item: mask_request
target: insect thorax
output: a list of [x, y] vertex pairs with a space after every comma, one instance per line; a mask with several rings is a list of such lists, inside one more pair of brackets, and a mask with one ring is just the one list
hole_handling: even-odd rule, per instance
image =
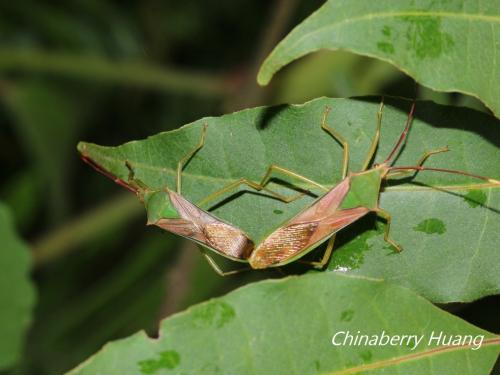
[[378, 205], [381, 183], [383, 178], [386, 173], [386, 170], [382, 168], [374, 168], [365, 172], [359, 173], [355, 173], [351, 175], [350, 188], [348, 193], [342, 202], [339, 208], [342, 209], [348, 209], [358, 207], [365, 207], [371, 209], [376, 209]]
[[161, 219], [176, 219], [181, 217], [178, 212], [174, 206], [167, 191], [156, 191], [154, 192], [148, 192], [144, 193], [143, 198], [145, 206], [147, 210], [149, 223], [155, 223]]

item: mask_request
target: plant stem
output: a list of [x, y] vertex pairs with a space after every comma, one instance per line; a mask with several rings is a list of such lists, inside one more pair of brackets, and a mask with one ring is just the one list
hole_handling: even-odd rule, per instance
[[264, 32], [261, 37], [256, 49], [255, 56], [242, 83], [242, 88], [237, 91], [242, 94], [227, 98], [229, 103], [226, 106], [228, 110], [237, 110], [262, 104], [261, 102], [265, 100], [265, 96], [269, 93], [269, 85], [265, 88], [258, 85], [256, 81], [256, 76], [263, 61], [286, 32], [290, 19], [298, 4], [298, 0], [275, 0], [270, 12], [269, 19], [267, 25], [263, 28]]
[[160, 309], [158, 319], [158, 324], [165, 318], [181, 310], [182, 304], [186, 297], [191, 291], [192, 284], [189, 281], [193, 273], [198, 260], [201, 256], [197, 250], [199, 245], [185, 239], [182, 239], [181, 246], [177, 260], [169, 268], [166, 272], [165, 279], [165, 287], [166, 291], [161, 308]]
[[143, 62], [127, 62], [115, 61], [96, 56], [72, 55], [62, 53], [31, 50], [0, 49], [0, 71], [30, 71], [63, 75], [80, 79], [86, 79], [151, 88], [166, 91], [185, 92], [197, 94], [203, 96], [222, 96], [228, 93], [229, 87], [223, 79], [202, 73], [187, 71], [182, 71]]
[[41, 266], [62, 255], [67, 255], [71, 250], [75, 249], [82, 244], [97, 238], [116, 227], [129, 221], [143, 212], [143, 208], [134, 195], [128, 194], [121, 194], [104, 204], [51, 232], [46, 236], [36, 241], [32, 247], [35, 268]]

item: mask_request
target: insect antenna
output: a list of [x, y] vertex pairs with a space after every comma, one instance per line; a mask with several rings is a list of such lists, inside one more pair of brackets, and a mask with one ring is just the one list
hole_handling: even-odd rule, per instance
[[89, 165], [98, 172], [105, 176], [109, 178], [119, 185], [136, 194], [137, 194], [137, 190], [126, 182], [112, 174], [100, 166], [87, 156], [81, 155], [81, 159], [86, 163]]
[[415, 100], [414, 100], [411, 107], [403, 132], [402, 132], [398, 141], [393, 149], [389, 155], [382, 164], [386, 164], [390, 162], [390, 161], [396, 153], [403, 143], [407, 137], [413, 118], [415, 107]]
[[389, 170], [407, 170], [426, 171], [424, 170], [433, 171], [443, 172], [462, 175], [471, 177], [485, 181], [491, 183], [500, 185], [500, 181], [487, 177], [469, 173], [463, 171], [450, 169], [440, 168], [427, 167], [419, 166], [400, 166], [396, 167], [390, 167]]

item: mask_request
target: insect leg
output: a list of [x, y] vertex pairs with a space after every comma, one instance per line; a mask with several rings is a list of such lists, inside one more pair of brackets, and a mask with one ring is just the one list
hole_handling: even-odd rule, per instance
[[128, 170], [129, 170], [128, 183], [135, 188], [138, 188], [144, 190], [148, 190], [149, 188], [147, 185], [140, 180], [136, 178], [135, 177], [135, 172], [130, 162], [125, 160], [125, 164]]
[[331, 108], [327, 106], [324, 111], [321, 123], [321, 128], [331, 135], [336, 141], [342, 145], [343, 149], [342, 177], [343, 180], [347, 176], [349, 159], [349, 145], [347, 141], [337, 132], [333, 129], [327, 125], [327, 117], [331, 109]]
[[380, 208], [378, 208], [375, 212], [381, 217], [387, 221], [384, 234], [384, 240], [393, 246], [398, 252], [402, 251], [402, 247], [397, 243], [389, 237], [391, 221], [392, 221], [392, 217], [391, 217], [390, 213]]
[[200, 206], [200, 207], [215, 199], [229, 191], [233, 190], [237, 188], [242, 185], [246, 185], [258, 191], [264, 191], [273, 197], [282, 201], [286, 203], [289, 203], [303, 196], [305, 194], [301, 193], [289, 197], [275, 192], [257, 183], [247, 179], [242, 178], [214, 192], [205, 198], [196, 205]]
[[273, 172], [276, 171], [281, 173], [303, 181], [311, 185], [315, 186], [324, 191], [329, 191], [329, 189], [322, 185], [314, 181], [303, 176], [278, 165], [273, 164], [268, 167], [265, 175], [261, 181], [259, 185], [264, 187], [269, 181]]
[[321, 260], [319, 261], [300, 261], [300, 263], [308, 264], [318, 269], [322, 269], [328, 262], [330, 260], [334, 245], [336, 234], [334, 234], [328, 241], [328, 243], [325, 251]]
[[364, 171], [368, 169], [373, 158], [375, 152], [378, 146], [381, 130], [382, 115], [384, 106], [384, 102], [382, 97], [382, 99], [377, 114], [377, 124], [376, 131], [369, 150], [366, 158], [363, 164], [362, 171]]
[[244, 268], [228, 271], [223, 271], [213, 258], [203, 249], [200, 249], [200, 251], [204, 256], [207, 260], [210, 265], [214, 270], [215, 272], [221, 276], [227, 276], [232, 275], [249, 270], [251, 269], [249, 268]]
[[[438, 149], [425, 152], [421, 158], [417, 161], [416, 166], [422, 166], [427, 159], [431, 156], [435, 154], [436, 154], [449, 151], [449, 149], [447, 146]], [[392, 172], [387, 175], [387, 179], [395, 176], [398, 177], [406, 175], [411, 174], [415, 175], [419, 171], [417, 170], [410, 170], [406, 171], [402, 171]]]
[[182, 171], [185, 165], [193, 156], [193, 155], [203, 147], [205, 142], [205, 137], [208, 125], [205, 123], [203, 127], [200, 140], [197, 146], [191, 151], [184, 156], [178, 163], [177, 168], [177, 172], [176, 189], [177, 193], [181, 194], [181, 177]]

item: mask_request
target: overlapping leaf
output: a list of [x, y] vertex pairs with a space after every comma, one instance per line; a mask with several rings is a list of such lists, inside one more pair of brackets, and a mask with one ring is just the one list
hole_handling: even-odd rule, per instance
[[275, 72], [288, 63], [309, 53], [321, 49], [344, 49], [385, 60], [392, 63], [424, 85], [437, 90], [446, 91], [457, 91], [478, 97], [500, 117], [500, 105], [497, 99], [500, 94], [500, 66], [497, 62], [497, 55], [500, 48], [500, 3], [496, 1], [481, 2], [476, 0], [440, 1], [387, 0], [372, 2], [360, 0], [329, 0], [322, 7], [294, 29], [274, 50], [262, 65], [258, 78], [260, 84], [267, 84]]
[[[108, 345], [103, 350], [70, 373], [79, 375], [102, 373], [140, 374], [216, 374], [353, 374], [371, 370], [375, 373], [394, 374], [452, 373], [457, 374], [488, 374], [500, 350], [500, 339], [440, 310], [407, 289], [376, 280], [332, 274], [317, 274], [294, 278], [256, 283], [214, 300], [198, 305], [163, 322], [160, 329], [160, 337], [153, 341], [141, 333]], [[347, 334], [386, 337], [409, 335], [423, 336], [418, 345], [412, 340], [390, 344], [370, 345], [343, 344]], [[455, 346], [446, 347], [437, 338], [447, 337], [463, 340]], [[463, 341], [465, 335], [471, 335], [468, 342]], [[336, 346], [332, 344], [332, 337], [337, 334], [335, 341]]]
[[[129, 172], [125, 165], [126, 160], [133, 166], [137, 177], [152, 188], [175, 187], [175, 171], [178, 161], [198, 143], [203, 122], [209, 124], [206, 143], [186, 167], [183, 174], [183, 194], [195, 203], [216, 190], [242, 177], [259, 181], [270, 164], [278, 164], [330, 187], [339, 182], [342, 148], [320, 128], [320, 120], [326, 106], [333, 107], [327, 121], [350, 142], [351, 170], [360, 171], [376, 127], [377, 100], [323, 98], [298, 106], [263, 107], [243, 111], [217, 118], [206, 118], [172, 132], [162, 133], [144, 140], [131, 142], [117, 147], [106, 147], [85, 143], [79, 144], [79, 151], [119, 178], [127, 180]], [[500, 225], [500, 187], [467, 177], [434, 172], [422, 172], [413, 180], [405, 180], [386, 189], [381, 198], [381, 206], [393, 214], [392, 237], [406, 249], [400, 254], [395, 254], [382, 239], [382, 222], [375, 222], [371, 216], [342, 232], [330, 268], [341, 272], [352, 272], [385, 278], [407, 286], [435, 302], [468, 301], [500, 292], [500, 255], [497, 250]], [[406, 146], [396, 162], [400, 165], [413, 165], [424, 152], [448, 145], [452, 151], [431, 157], [426, 165], [458, 169], [500, 179], [499, 133], [495, 131], [498, 121], [487, 115], [468, 109], [446, 107], [427, 102], [417, 103], [416, 117]], [[288, 205], [245, 188], [240, 188], [241, 192], [217, 203], [213, 211], [216, 215], [242, 228], [257, 242], [261, 241], [268, 233], [312, 202], [315, 198], [309, 195]], [[387, 100], [384, 112], [381, 140], [375, 159], [380, 162], [388, 155], [403, 128], [410, 102], [401, 100]], [[282, 182], [321, 193], [312, 187], [283, 175], [275, 175], [283, 181], [276, 181], [268, 186], [288, 195], [297, 193]]]

